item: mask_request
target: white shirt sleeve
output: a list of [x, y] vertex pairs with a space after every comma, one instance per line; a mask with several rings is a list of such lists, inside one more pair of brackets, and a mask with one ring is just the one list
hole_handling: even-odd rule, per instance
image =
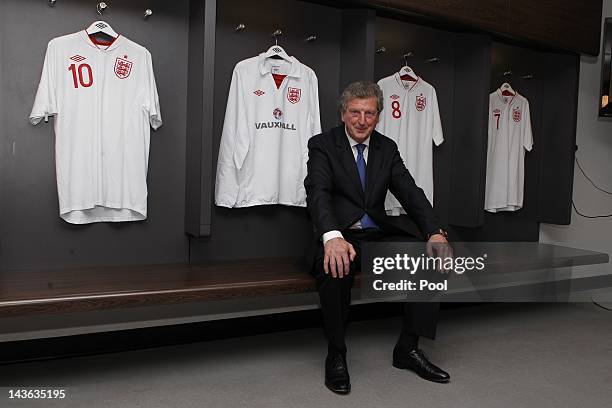
[[377, 84], [383, 93], [383, 108], [379, 114], [379, 121], [377, 125], [375, 130], [384, 135], [387, 136], [386, 133], [385, 129], [386, 125], [386, 116], [384, 110], [387, 101], [386, 96], [384, 93], [383, 82], [382, 80], [381, 80], [377, 82]]
[[31, 123], [34, 125], [38, 124], [44, 118], [57, 114], [57, 95], [56, 90], [57, 84], [56, 80], [55, 57], [55, 52], [54, 41], [49, 41], [43, 65], [42, 73], [33, 107], [29, 118]]
[[146, 51], [146, 58], [147, 82], [145, 85], [145, 93], [144, 108], [148, 113], [151, 127], [156, 130], [162, 125], [162, 120], [158, 94], [155, 80], [151, 55], [149, 51]]
[[311, 136], [316, 135], [321, 133], [320, 114], [319, 103], [318, 84], [318, 80], [316, 76], [313, 71], [311, 76], [310, 85], [311, 104], [310, 108], [311, 128]]
[[322, 238], [323, 242], [323, 246], [324, 245], [330, 240], [336, 238], [343, 238], [343, 236], [341, 232], [337, 230], [333, 230], [323, 234]]
[[432, 139], [436, 146], [439, 146], [444, 141], [442, 128], [436, 91], [434, 88], [432, 93], [433, 99], [433, 104], [432, 109], [433, 118]]
[[522, 139], [523, 146], [527, 151], [531, 151], [533, 144], [533, 139], [531, 123], [530, 114], [530, 110], [528, 101], [526, 101], [524, 110], [523, 115], [523, 120], [522, 124], [523, 128], [521, 133], [523, 136], [523, 141]]
[[236, 204], [239, 191], [239, 182], [238, 173], [244, 163], [250, 144], [245, 107], [246, 107], [240, 73], [237, 66], [233, 72], [228, 98], [217, 164], [215, 198], [215, 203], [219, 206], [232, 208]]

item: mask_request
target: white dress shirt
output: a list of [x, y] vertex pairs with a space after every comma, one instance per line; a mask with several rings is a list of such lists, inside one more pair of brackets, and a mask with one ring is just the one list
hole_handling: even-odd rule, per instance
[[[332, 230], [324, 233], [322, 237], [323, 243], [325, 245], [327, 241], [328, 241], [334, 238], [344, 238], [341, 232], [337, 230]], [[346, 130], [345, 126], [345, 132], [353, 154], [355, 161], [357, 160], [358, 150], [356, 146], [360, 143], [351, 138]], [[368, 157], [369, 146], [370, 136], [366, 140], [361, 143], [366, 146], [363, 153], [363, 157], [367, 165]], [[358, 221], [349, 228], [353, 229], [361, 229], [361, 223], [358, 219]]]

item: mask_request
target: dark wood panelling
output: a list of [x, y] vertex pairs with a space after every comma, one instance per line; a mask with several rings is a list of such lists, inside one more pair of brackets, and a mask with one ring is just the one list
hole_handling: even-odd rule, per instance
[[435, 0], [431, 1], [411, 0], [369, 0], [368, 4], [391, 11], [416, 13], [442, 20], [480, 29], [512, 38], [537, 43], [542, 45], [590, 55], [598, 55], [599, 49], [602, 6], [602, 0], [587, 0], [583, 1], [567, 0], [560, 1], [504, 0], [481, 1], [477, 0]]
[[57, 270], [10, 271], [2, 272], [2, 288], [0, 292], [0, 317], [19, 314], [82, 312], [103, 309], [147, 306], [161, 304], [171, 304], [200, 301], [289, 294], [309, 292], [315, 289], [314, 279], [302, 269], [295, 258], [279, 258], [253, 261], [213, 262], [202, 265], [173, 264], [84, 268]]
[[409, 11], [464, 24], [475, 27], [493, 31], [500, 31], [500, 25], [505, 24], [504, 18], [506, 14], [508, 0], [489, 0], [485, 1], [477, 0], [435, 0], [431, 1], [413, 0], [391, 0], [387, 1], [373, 0], [368, 2], [377, 6], [399, 10]]
[[553, 47], [594, 55], [598, 55], [600, 50], [600, 38], [602, 7], [602, 0], [585, 0], [581, 1], [569, 0], [562, 1], [554, 0], [509, 0], [509, 8], [507, 16], [509, 24], [507, 33], [518, 38], [530, 40]]

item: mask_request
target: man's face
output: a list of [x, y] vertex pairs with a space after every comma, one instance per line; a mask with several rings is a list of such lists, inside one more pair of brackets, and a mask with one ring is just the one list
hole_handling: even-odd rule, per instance
[[379, 113], [377, 109], [377, 97], [369, 97], [367, 98], [356, 98], [352, 99], [348, 102], [346, 110], [342, 114], [342, 119], [349, 135], [352, 139], [360, 143], [364, 142], [371, 134], [379, 121]]

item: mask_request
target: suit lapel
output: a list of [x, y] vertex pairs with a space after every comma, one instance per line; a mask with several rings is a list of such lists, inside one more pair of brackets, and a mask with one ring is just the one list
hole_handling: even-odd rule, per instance
[[364, 193], [362, 189], [355, 159], [352, 150], [345, 132], [344, 126], [340, 126], [334, 129], [334, 133], [337, 151], [340, 162], [348, 174], [350, 179], [349, 181], [353, 186], [356, 192], [363, 198]]
[[366, 197], [370, 196], [374, 190], [377, 179], [376, 175], [379, 174], [379, 171], [382, 164], [382, 157], [380, 145], [380, 136], [375, 130], [370, 137], [370, 140], [368, 150], [369, 150], [368, 155], [366, 177]]

